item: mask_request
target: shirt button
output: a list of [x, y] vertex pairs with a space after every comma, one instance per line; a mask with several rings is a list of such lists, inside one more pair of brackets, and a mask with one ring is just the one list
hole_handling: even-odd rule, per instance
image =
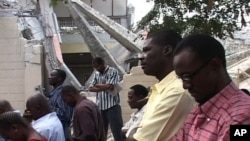
[[207, 121], [210, 121], [210, 118], [207, 118]]

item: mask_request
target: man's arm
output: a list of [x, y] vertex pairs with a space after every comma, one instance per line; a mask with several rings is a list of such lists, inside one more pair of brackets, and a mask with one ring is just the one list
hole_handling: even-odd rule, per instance
[[[168, 140], [177, 132], [183, 123], [184, 120], [186, 116], [190, 111], [193, 107], [193, 103], [192, 99], [182, 92], [171, 92], [171, 94], [165, 94], [166, 96], [161, 99], [155, 107], [154, 109], [154, 113], [150, 115], [147, 115], [147, 117], [143, 119], [141, 126], [138, 129], [132, 138], [129, 138], [128, 141], [134, 141], [138, 140], [149, 141], [163, 140], [161, 137], [164, 136], [164, 140]], [[158, 131], [163, 131], [163, 134], [162, 132]], [[150, 105], [147, 106], [150, 107]]]
[[105, 84], [98, 84], [96, 80], [97, 80], [97, 78], [96, 73], [94, 77], [94, 78], [91, 83], [89, 89], [89, 91], [93, 92], [97, 92], [102, 91], [111, 90], [111, 91], [113, 90], [115, 85], [119, 82], [119, 75], [117, 70], [112, 70], [108, 76]]
[[234, 120], [232, 119], [229, 121], [225, 121], [225, 122], [220, 131], [219, 132], [219, 136], [217, 140], [218, 141], [229, 141], [230, 139], [230, 125], [250, 125], [250, 115], [249, 117], [247, 110], [246, 113], [242, 113], [236, 116], [234, 116]]
[[136, 141], [138, 140], [134, 139], [133, 135], [135, 134], [138, 128], [135, 128], [131, 130], [126, 140], [127, 141]]
[[94, 92], [96, 92], [108, 90], [113, 90], [114, 86], [110, 84], [97, 84], [95, 85], [90, 87], [89, 90], [89, 91]]
[[[62, 96], [58, 96], [58, 99], [56, 101], [55, 107], [53, 107], [54, 111], [58, 114], [57, 115], [61, 122], [62, 122], [62, 123], [64, 127], [66, 123], [67, 124], [69, 124], [69, 123], [71, 120], [72, 115], [73, 111], [73, 109], [66, 104], [61, 97]], [[67, 125], [68, 126], [70, 125]]]

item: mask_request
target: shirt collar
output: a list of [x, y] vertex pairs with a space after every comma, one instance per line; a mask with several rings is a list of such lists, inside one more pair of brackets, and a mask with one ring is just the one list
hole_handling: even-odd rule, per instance
[[159, 82], [155, 84], [152, 88], [152, 89], [156, 89], [156, 91], [160, 94], [166, 87], [166, 86], [170, 85], [173, 81], [177, 79], [177, 76], [175, 72], [173, 71], [171, 72], [166, 76]]
[[132, 116], [130, 117], [138, 117], [140, 115], [137, 115], [137, 113], [142, 112], [145, 110], [146, 104], [139, 110], [138, 110], [130, 115]]
[[76, 106], [83, 100], [88, 99], [84, 96], [83, 96], [77, 100]]
[[103, 75], [104, 74], [108, 71], [109, 67], [107, 64], [103, 72], [104, 73], [102, 73], [98, 71], [95, 72], [99, 73], [99, 75]]
[[222, 106], [223, 105], [225, 101], [227, 101], [234, 95], [238, 88], [237, 87], [232, 81], [231, 83], [230, 83], [224, 88], [213, 97], [202, 105], [199, 105], [198, 108], [200, 112], [201, 113], [202, 113], [207, 116], [207, 117], [212, 118]]
[[107, 72], [109, 68], [108, 64], [105, 69], [103, 74]]
[[57, 90], [62, 88], [64, 86], [62, 84], [58, 86], [51, 91], [52, 92], [57, 91]]
[[47, 120], [48, 119], [53, 116], [57, 116], [56, 113], [57, 112], [52, 112], [50, 113], [49, 113], [43, 116], [38, 119], [33, 121], [32, 124], [35, 124], [40, 122], [41, 121]]

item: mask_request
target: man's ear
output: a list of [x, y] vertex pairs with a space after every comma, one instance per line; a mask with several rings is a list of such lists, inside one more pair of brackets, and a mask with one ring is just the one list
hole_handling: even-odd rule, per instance
[[40, 105], [35, 105], [34, 108], [38, 111], [40, 111], [41, 108]]
[[217, 71], [221, 68], [223, 67], [222, 61], [220, 59], [216, 58], [215, 58], [211, 60], [211, 69], [215, 71]]
[[163, 50], [163, 54], [166, 56], [171, 54], [172, 55], [173, 50], [172, 46], [168, 45], [166, 46], [164, 46]]
[[137, 96], [141, 99], [146, 98], [142, 95]]
[[15, 133], [18, 132], [19, 128], [19, 125], [15, 124], [13, 124], [10, 126], [11, 128]]

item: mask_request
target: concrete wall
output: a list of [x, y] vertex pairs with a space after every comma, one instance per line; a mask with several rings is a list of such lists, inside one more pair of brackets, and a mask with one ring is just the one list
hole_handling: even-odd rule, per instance
[[130, 119], [130, 116], [133, 111], [133, 109], [132, 111], [127, 103], [127, 94], [130, 89], [129, 88], [134, 85], [139, 84], [144, 85], [146, 87], [150, 87], [159, 81], [154, 77], [145, 75], [141, 67], [133, 67], [131, 70], [130, 74], [128, 74], [124, 75], [123, 80], [120, 84], [121, 84], [122, 88], [123, 88], [121, 92], [120, 91], [121, 100], [122, 114], [124, 123]]
[[[18, 21], [17, 17], [0, 17], [0, 76], [0, 99], [6, 99], [10, 101], [14, 108], [19, 110], [22, 112], [25, 108], [25, 102], [28, 96], [32, 95], [32, 94], [36, 93], [34, 86], [41, 85], [41, 77], [40, 54], [40, 47], [35, 49], [32, 45], [28, 45], [25, 39], [21, 38], [21, 33], [18, 28]], [[29, 52], [27, 55], [27, 51]]]
[[15, 108], [20, 109], [24, 109], [24, 102], [25, 96], [24, 98], [25, 90], [25, 64], [24, 60], [25, 44], [25, 40], [21, 39], [20, 38], [20, 33], [18, 30], [17, 22], [17, 18], [15, 17], [3, 17], [5, 18], [0, 18], [0, 51], [1, 49], [0, 56], [0, 98], [9, 100], [14, 107]]

